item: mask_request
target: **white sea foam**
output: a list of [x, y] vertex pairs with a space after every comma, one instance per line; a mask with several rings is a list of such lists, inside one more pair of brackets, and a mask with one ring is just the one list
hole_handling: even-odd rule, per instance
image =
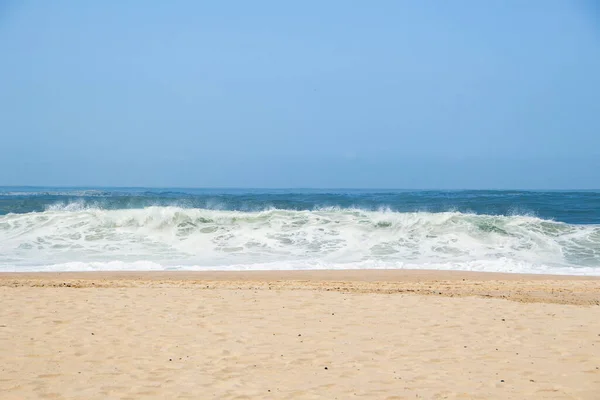
[[273, 210], [249, 212], [171, 207], [151, 207], [140, 209], [104, 210], [80, 203], [73, 203], [63, 206], [54, 206], [43, 212], [0, 216], [0, 271], [137, 270], [168, 270], [332, 269], [381, 268], [446, 269], [511, 272], [586, 274], [600, 275], [600, 225], [572, 225], [526, 216], [488, 216], [455, 212], [437, 213], [402, 213], [385, 210], [377, 211], [332, 208], [309, 211]]

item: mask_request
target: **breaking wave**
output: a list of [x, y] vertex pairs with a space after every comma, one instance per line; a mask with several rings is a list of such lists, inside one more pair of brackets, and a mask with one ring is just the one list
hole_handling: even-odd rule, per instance
[[397, 212], [388, 210], [372, 211], [349, 208], [325, 208], [313, 210], [293, 210], [271, 209], [253, 212], [173, 207], [154, 207], [112, 210], [89, 208], [82, 203], [72, 203], [67, 205], [51, 206], [45, 212], [0, 215], [0, 271], [89, 270], [165, 270], [170, 269], [193, 270], [295, 269], [410, 268], [447, 269], [507, 272], [600, 274], [600, 225], [575, 225], [523, 215], [505, 216], [483, 215], [454, 212]]

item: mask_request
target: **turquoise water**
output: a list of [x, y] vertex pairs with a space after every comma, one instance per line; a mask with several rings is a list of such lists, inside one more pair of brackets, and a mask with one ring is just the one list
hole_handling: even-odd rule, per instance
[[600, 275], [600, 191], [571, 192], [495, 191], [315, 190], [90, 188], [54, 188], [0, 187], [0, 271], [112, 270], [231, 270], [276, 269], [426, 268], [511, 272], [560, 273]]

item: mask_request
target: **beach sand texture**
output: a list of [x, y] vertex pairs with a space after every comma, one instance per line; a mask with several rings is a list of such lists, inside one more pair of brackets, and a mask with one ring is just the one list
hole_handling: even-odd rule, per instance
[[600, 281], [596, 278], [556, 277], [436, 272], [382, 271], [311, 272], [307, 273], [200, 273], [4, 274], [0, 276], [0, 399], [202, 399], [295, 398], [444, 399], [600, 399]]

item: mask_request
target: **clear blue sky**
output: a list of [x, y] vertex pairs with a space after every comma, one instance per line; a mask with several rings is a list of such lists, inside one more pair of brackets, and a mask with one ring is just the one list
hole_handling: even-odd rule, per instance
[[36, 185], [236, 187], [525, 188], [600, 188], [600, 9], [593, 0], [353, 1], [84, 1], [0, 0], [0, 185]]

